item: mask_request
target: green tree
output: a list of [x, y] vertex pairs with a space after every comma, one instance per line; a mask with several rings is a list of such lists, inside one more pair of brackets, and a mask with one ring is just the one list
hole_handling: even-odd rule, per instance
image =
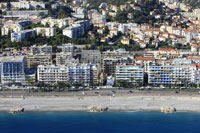
[[39, 15], [40, 17], [44, 17], [45, 16], [44, 12], [40, 12]]
[[7, 3], [7, 9], [10, 10], [11, 8], [11, 4], [9, 0]]

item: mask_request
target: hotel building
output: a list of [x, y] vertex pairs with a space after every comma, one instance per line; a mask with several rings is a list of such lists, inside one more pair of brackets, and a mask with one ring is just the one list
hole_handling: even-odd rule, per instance
[[148, 79], [148, 83], [153, 85], [166, 84], [178, 84], [191, 83], [195, 83], [196, 78], [195, 75], [196, 71], [196, 67], [191, 65], [192, 64], [185, 65], [187, 64], [181, 65], [173, 64], [175, 65], [161, 65], [149, 66]]
[[24, 71], [25, 65], [25, 57], [23, 56], [16, 56], [16, 57], [11, 56], [8, 56], [4, 57], [0, 57], [0, 61], [1, 65], [0, 63], [1, 82], [2, 84], [6, 84], [13, 83], [13, 82], [23, 84], [25, 80], [25, 75]]
[[53, 65], [46, 65], [48, 66], [40, 65], [38, 67], [37, 74], [37, 78], [39, 82], [43, 82], [47, 84], [54, 84], [59, 82], [63, 82], [67, 83], [69, 81], [73, 84], [80, 84], [88, 87], [91, 82], [95, 83], [97, 79], [97, 69], [95, 65], [81, 64], [72, 64], [67, 66], [65, 65], [61, 65], [57, 66]]
[[144, 68], [142, 66], [132, 65], [116, 65], [116, 69], [115, 76], [116, 81], [124, 81], [129, 83], [134, 84], [138, 83], [140, 80], [143, 84], [144, 78]]

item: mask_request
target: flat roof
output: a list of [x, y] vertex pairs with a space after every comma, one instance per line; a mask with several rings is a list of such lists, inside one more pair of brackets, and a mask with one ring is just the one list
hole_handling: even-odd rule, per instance
[[23, 61], [25, 57], [23, 56], [3, 56], [1, 57], [0, 58], [0, 62], [23, 62]]

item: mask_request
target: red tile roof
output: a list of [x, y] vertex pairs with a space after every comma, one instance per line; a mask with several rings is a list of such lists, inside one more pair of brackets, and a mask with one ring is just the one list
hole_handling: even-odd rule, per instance
[[139, 60], [150, 61], [154, 61], [156, 59], [153, 57], [144, 57], [140, 56], [135, 58], [137, 59], [135, 60]]
[[176, 49], [170, 48], [159, 48], [159, 51], [178, 51]]

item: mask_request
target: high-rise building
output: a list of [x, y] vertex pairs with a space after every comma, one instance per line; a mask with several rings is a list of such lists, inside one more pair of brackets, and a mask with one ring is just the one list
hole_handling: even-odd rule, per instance
[[30, 48], [33, 54], [47, 55], [51, 55], [52, 53], [52, 46], [42, 45], [44, 46], [39, 46], [33, 45], [35, 46], [31, 46], [31, 48]]
[[196, 70], [196, 66], [192, 66], [191, 64], [187, 65], [177, 64], [173, 64], [175, 65], [159, 65], [149, 66], [148, 79], [148, 83], [153, 85], [168, 84], [179, 84], [194, 83], [196, 78], [195, 76]]
[[80, 20], [82, 21], [77, 21], [73, 24], [71, 24], [73, 25], [64, 29], [63, 30], [63, 35], [68, 36], [70, 38], [78, 38], [82, 36], [84, 32], [89, 30], [90, 28], [90, 21], [88, 20]]
[[55, 29], [54, 28], [44, 27], [38, 27], [33, 29], [36, 30], [37, 35], [41, 35], [47, 37], [51, 37], [55, 35]]
[[37, 71], [37, 78], [39, 82], [42, 82], [48, 84], [54, 84], [59, 82], [63, 82], [67, 83], [69, 81], [73, 84], [80, 84], [85, 86], [89, 86], [91, 82], [95, 84], [97, 81], [97, 68], [95, 65], [81, 64], [72, 64], [68, 65], [57, 65], [59, 66], [51, 65], [43, 66], [45, 65], [39, 65]]
[[144, 68], [143, 66], [133, 65], [116, 65], [116, 69], [115, 76], [116, 81], [124, 81], [128, 83], [135, 84], [139, 82], [143, 83], [144, 79]]
[[25, 65], [25, 57], [23, 56], [7, 56], [5, 57], [0, 57], [0, 61], [1, 82], [2, 84], [17, 83], [23, 84], [25, 80], [25, 75], [24, 71]]
[[52, 56], [51, 55], [33, 54], [35, 55], [30, 55], [26, 56], [26, 68], [30, 69], [34, 69], [37, 70], [37, 66], [40, 65], [52, 65]]

